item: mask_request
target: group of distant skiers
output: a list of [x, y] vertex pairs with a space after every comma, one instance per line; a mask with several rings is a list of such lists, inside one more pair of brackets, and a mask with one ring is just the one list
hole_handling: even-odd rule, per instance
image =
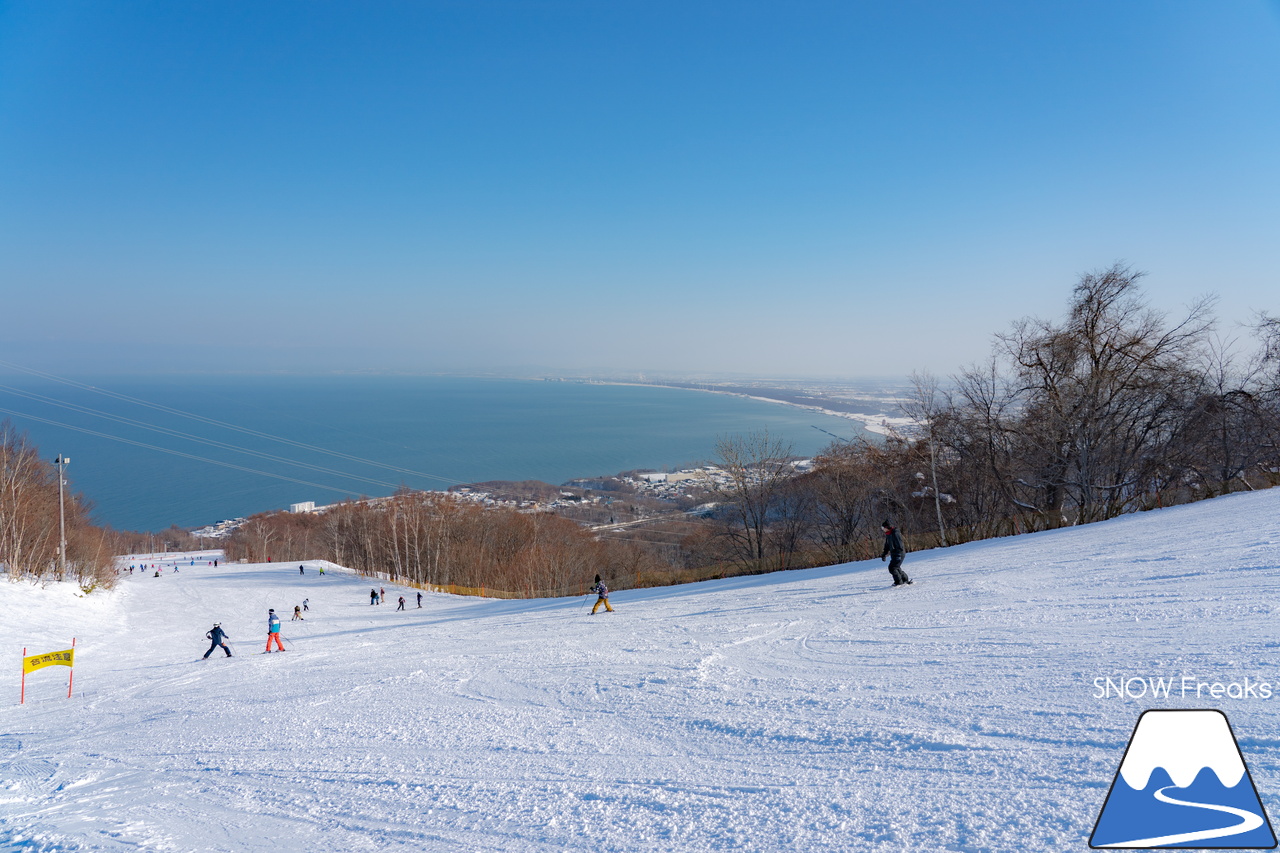
[[[272, 607], [268, 609], [267, 641], [265, 652], [270, 654], [274, 643], [277, 651], [286, 651], [280, 635], [281, 620]], [[206, 660], [217, 648], [222, 648], [228, 658], [233, 656], [231, 650], [224, 640], [231, 639], [219, 623], [214, 623], [213, 627], [206, 634], [206, 638], [211, 640], [211, 646], [202, 657]], [[309, 612], [309, 598], [305, 598], [300, 606], [295, 604], [292, 621], [305, 621], [304, 612]], [[304, 566], [299, 565], [299, 574], [305, 574]], [[319, 573], [324, 575], [324, 570], [321, 566]]]
[[[888, 560], [888, 569], [893, 581], [893, 586], [908, 585], [914, 583], [901, 568], [905, 558], [905, 548], [899, 532], [887, 518], [881, 525], [885, 540], [881, 555], [882, 562]], [[609, 589], [598, 573], [588, 593], [596, 593], [597, 599], [589, 614], [594, 616], [602, 605], [607, 612], [614, 612], [609, 600]], [[285, 651], [280, 636], [280, 620], [274, 609], [268, 609], [268, 631], [266, 652], [271, 653], [273, 642], [278, 651]], [[207, 659], [214, 650], [221, 647], [228, 657], [233, 656], [225, 641], [229, 637], [218, 622], [205, 636], [211, 640], [211, 646], [203, 657]], [[380, 605], [385, 601], [386, 593], [385, 587], [370, 589], [370, 605]], [[309, 599], [304, 599], [303, 603], [294, 607], [293, 620], [304, 620], [302, 613], [309, 611]], [[397, 611], [405, 610], [406, 598], [399, 595]], [[417, 592], [417, 608], [422, 609], [423, 593]], [[305, 575], [304, 568], [300, 564], [299, 573]], [[325, 573], [321, 567], [320, 574]]]
[[[266, 653], [270, 653], [274, 644], [277, 651], [287, 651], [280, 636], [281, 620], [273, 608], [269, 608], [268, 615]], [[231, 650], [224, 640], [231, 639], [219, 622], [215, 624], [205, 635], [211, 642], [210, 647], [203, 657], [207, 659], [216, 649], [222, 648], [228, 658], [232, 656]], [[292, 621], [306, 621], [302, 613], [309, 612], [309, 598], [305, 598], [300, 606], [295, 604]], [[380, 604], [385, 600], [386, 592], [385, 587], [370, 590], [370, 604]], [[405, 610], [406, 600], [404, 596], [400, 596], [398, 610]], [[417, 607], [422, 608], [423, 596], [420, 591], [417, 595]], [[304, 565], [299, 565], [299, 574], [305, 574]], [[319, 573], [324, 575], [324, 570], [321, 566]]]

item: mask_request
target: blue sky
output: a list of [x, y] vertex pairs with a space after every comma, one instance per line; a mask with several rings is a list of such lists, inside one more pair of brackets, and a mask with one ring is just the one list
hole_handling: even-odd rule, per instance
[[1150, 301], [1171, 313], [1203, 293], [1217, 293], [1225, 333], [1256, 310], [1280, 311], [1280, 2], [1064, 2], [726, 3], [606, 2], [4, 2], [0, 3], [0, 358], [52, 372], [389, 370], [411, 372], [510, 370], [738, 372], [761, 375], [901, 375], [920, 368], [945, 374], [988, 353], [992, 335], [1023, 315], [1058, 316], [1078, 275], [1123, 260], [1146, 272]]

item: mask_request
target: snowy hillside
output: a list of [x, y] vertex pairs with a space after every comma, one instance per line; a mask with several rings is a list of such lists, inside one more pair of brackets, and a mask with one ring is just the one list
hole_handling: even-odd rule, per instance
[[[370, 581], [337, 571], [299, 576], [296, 565], [184, 567], [179, 574], [127, 577], [113, 594], [78, 597], [74, 589], [0, 583], [0, 640], [5, 672], [0, 710], [0, 850], [325, 851], [1083, 850], [1140, 712], [1151, 707], [1219, 708], [1228, 715], [1264, 804], [1280, 815], [1280, 670], [1275, 667], [1280, 560], [1280, 488], [1123, 518], [1098, 525], [908, 555], [914, 586], [894, 589], [881, 562], [613, 595], [616, 613], [586, 616], [588, 600], [500, 601], [428, 595], [416, 610], [412, 591], [387, 586], [387, 604], [369, 605]], [[19, 706], [20, 653], [63, 649], [76, 636], [75, 698], [66, 699], [66, 668], [52, 667], [28, 675], [26, 706]], [[1170, 699], [1102, 697], [1094, 679], [1173, 678]], [[290, 652], [262, 656], [267, 607], [281, 611]], [[200, 659], [215, 620], [229, 632], [236, 656]], [[1234, 697], [1245, 680], [1274, 684], [1274, 698]], [[305, 597], [311, 602], [305, 623], [288, 619]]]

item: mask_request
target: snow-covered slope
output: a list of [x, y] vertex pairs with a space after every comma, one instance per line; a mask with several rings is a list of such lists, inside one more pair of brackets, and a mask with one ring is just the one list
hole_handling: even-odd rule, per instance
[[[1132, 516], [1097, 525], [908, 555], [914, 586], [894, 589], [881, 562], [613, 595], [616, 614], [585, 615], [589, 600], [499, 601], [428, 595], [419, 611], [410, 591], [387, 586], [387, 604], [370, 606], [368, 579], [288, 565], [186, 567], [178, 574], [130, 576], [114, 593], [81, 598], [65, 588], [0, 583], [0, 692], [0, 850], [328, 851], [1083, 850], [1140, 711], [1152, 707], [1221, 708], [1229, 717], [1265, 805], [1280, 805], [1280, 673], [1275, 666], [1280, 556], [1280, 489]], [[76, 697], [66, 699], [66, 668], [51, 667], [28, 676], [28, 705], [18, 706], [20, 652], [63, 649], [77, 637]], [[1173, 679], [1169, 699], [1105, 696], [1108, 678], [1137, 694], [1140, 677]], [[282, 611], [290, 652], [262, 656], [267, 607]], [[214, 620], [229, 631], [237, 657], [199, 660]], [[312, 606], [305, 622], [287, 621], [304, 596]], [[1274, 699], [1257, 695], [1258, 681], [1275, 685]]]

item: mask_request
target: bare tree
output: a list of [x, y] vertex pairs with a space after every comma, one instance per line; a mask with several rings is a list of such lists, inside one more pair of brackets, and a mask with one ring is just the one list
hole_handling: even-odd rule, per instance
[[722, 437], [716, 443], [717, 458], [729, 481], [717, 490], [731, 519], [724, 533], [732, 543], [738, 558], [762, 568], [770, 555], [769, 534], [771, 515], [777, 510], [785, 482], [795, 474], [791, 461], [793, 450], [790, 444], [772, 436], [765, 430], [748, 434]]
[[1261, 381], [1264, 374], [1264, 364], [1260, 356], [1242, 361], [1234, 351], [1235, 342], [1216, 339], [1209, 344], [1199, 369], [1201, 385], [1186, 411], [1175, 445], [1177, 449], [1173, 474], [1181, 479], [1193, 473], [1197, 487], [1203, 488], [1208, 496], [1231, 490], [1231, 482], [1237, 480], [1251, 489], [1246, 472], [1262, 463], [1267, 454], [1268, 413], [1262, 401]]
[[[0, 565], [10, 577], [61, 578], [56, 560], [59, 546], [59, 505], [57, 471], [53, 464], [41, 459], [37, 448], [7, 422], [0, 423]], [[66, 566], [86, 591], [98, 585], [111, 586], [115, 577], [108, 533], [90, 522], [90, 506], [80, 493], [66, 493], [63, 502], [67, 545]]]
[[1016, 324], [1012, 332], [998, 337], [1019, 378], [1023, 406], [1021, 435], [1033, 460], [1030, 471], [1047, 510], [1060, 511], [1069, 505], [1077, 522], [1112, 516], [1128, 506], [1167, 449], [1167, 444], [1177, 427], [1177, 419], [1196, 380], [1192, 368], [1199, 346], [1212, 325], [1209, 299], [1200, 300], [1173, 326], [1142, 302], [1138, 285], [1142, 274], [1118, 264], [1105, 271], [1083, 275], [1076, 287], [1066, 323], [1060, 325], [1029, 319]]
[[[327, 559], [368, 574], [386, 574], [411, 583], [464, 587], [514, 595], [537, 596], [582, 592], [596, 571], [609, 577], [611, 585], [620, 588], [631, 584], [643, 568], [660, 565], [654, 557], [622, 542], [600, 541], [576, 523], [548, 513], [481, 507], [462, 503], [447, 495], [402, 490], [390, 498], [342, 502], [315, 516], [273, 512], [253, 517], [224, 543], [229, 557], [264, 558], [268, 547], [275, 559]], [[609, 575], [616, 570], [626, 575]]]
[[57, 544], [57, 489], [54, 468], [40, 459], [37, 449], [6, 420], [0, 426], [0, 561], [12, 579], [26, 575], [42, 576], [50, 568]]
[[1018, 390], [1000, 370], [995, 357], [985, 364], [971, 366], [955, 378], [956, 396], [940, 427], [945, 445], [950, 448], [957, 462], [954, 480], [965, 484], [963, 497], [958, 508], [965, 519], [972, 539], [998, 534], [1002, 519], [1011, 518], [1016, 529], [1024, 525], [1023, 519], [1043, 518], [1034, 488], [1027, 484], [1021, 464], [1019, 430], [1022, 409]]
[[944, 401], [940, 392], [937, 379], [927, 372], [914, 372], [911, 377], [912, 391], [900, 404], [902, 411], [915, 422], [921, 430], [928, 449], [931, 487], [940, 543], [945, 548], [947, 542], [941, 507], [941, 493], [938, 485], [936, 428], [944, 407]]
[[801, 480], [813, 493], [817, 538], [833, 562], [848, 562], [869, 556], [860, 545], [873, 529], [874, 515], [873, 495], [878, 477], [868, 457], [866, 443], [859, 441], [832, 444], [816, 459], [814, 471]]

